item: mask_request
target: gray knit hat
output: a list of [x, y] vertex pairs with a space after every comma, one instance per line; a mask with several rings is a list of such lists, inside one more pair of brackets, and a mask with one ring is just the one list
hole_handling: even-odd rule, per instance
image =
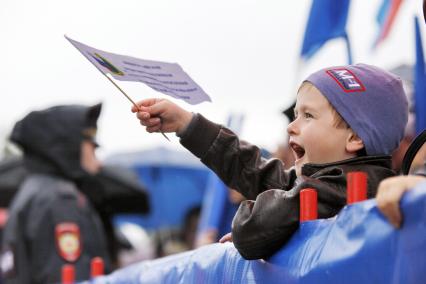
[[363, 140], [367, 154], [372, 155], [391, 154], [393, 150], [397, 148], [404, 134], [404, 130], [408, 117], [408, 102], [400, 78], [391, 73], [374, 66], [363, 64], [326, 68], [312, 74], [305, 80], [312, 83], [328, 100], [335, 109], [358, 135]]

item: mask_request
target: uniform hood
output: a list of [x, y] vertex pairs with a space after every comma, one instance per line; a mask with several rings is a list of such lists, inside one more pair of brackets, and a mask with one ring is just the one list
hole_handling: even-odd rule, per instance
[[74, 180], [82, 177], [88, 174], [81, 168], [80, 161], [80, 154], [81, 142], [86, 139], [94, 141], [97, 125], [97, 120], [100, 114], [102, 105], [98, 104], [93, 106], [75, 105], [68, 105], [56, 106], [40, 111], [32, 111], [21, 120], [16, 123], [11, 134], [10, 140], [22, 148], [26, 167], [33, 172], [38, 172], [56, 174]]

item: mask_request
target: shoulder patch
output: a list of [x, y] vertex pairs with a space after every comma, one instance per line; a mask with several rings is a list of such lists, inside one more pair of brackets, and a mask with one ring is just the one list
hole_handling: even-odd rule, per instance
[[336, 69], [332, 69], [326, 70], [326, 72], [329, 76], [333, 78], [342, 89], [345, 92], [362, 92], [366, 90], [364, 86], [360, 80], [349, 70], [345, 68], [334, 68]]
[[80, 229], [76, 223], [68, 222], [63, 223], [56, 224], [55, 230], [56, 248], [57, 246], [58, 253], [63, 259], [69, 262], [74, 262], [80, 257], [82, 249], [82, 245], [80, 233]]

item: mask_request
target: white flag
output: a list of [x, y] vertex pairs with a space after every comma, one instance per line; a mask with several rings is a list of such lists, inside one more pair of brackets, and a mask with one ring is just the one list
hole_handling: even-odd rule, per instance
[[96, 49], [71, 39], [66, 36], [65, 37], [75, 47], [93, 64], [102, 72], [111, 74], [115, 79], [123, 81], [134, 81], [143, 83], [155, 90], [162, 93], [185, 101], [190, 104], [197, 104], [206, 101], [211, 101], [210, 97], [202, 90], [202, 88], [193, 81], [178, 64], [147, 60], [111, 53]]

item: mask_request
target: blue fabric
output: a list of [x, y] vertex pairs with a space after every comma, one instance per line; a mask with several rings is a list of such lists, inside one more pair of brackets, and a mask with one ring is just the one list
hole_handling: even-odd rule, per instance
[[376, 21], [378, 25], [379, 29], [375, 40], [373, 46], [373, 48], [377, 47], [380, 42], [380, 41], [384, 40], [385, 26], [386, 22], [389, 21], [390, 12], [391, 8], [391, 0], [383, 0], [381, 5], [380, 6], [376, 16]]
[[383, 0], [381, 4], [376, 17], [376, 21], [378, 24], [380, 28], [380, 32], [381, 32], [384, 26], [386, 19], [388, 16], [391, 5], [391, 0]]
[[350, 4], [350, 0], [313, 0], [306, 28], [301, 53], [301, 57], [308, 61], [328, 40], [332, 39], [342, 37], [346, 40], [348, 51], [348, 65], [352, 62], [349, 42], [346, 30], [346, 23]]
[[146, 215], [134, 214], [122, 214], [115, 218], [116, 223], [125, 222], [132, 222], [148, 229], [155, 229], [169, 227], [177, 227], [182, 226], [187, 213], [193, 208], [202, 206], [201, 205], [208, 178], [209, 171], [206, 169], [189, 169], [187, 168], [163, 165], [161, 166], [138, 166], [134, 168], [140, 177], [142, 182], [147, 188], [150, 198], [150, 213]]
[[226, 185], [212, 172], [208, 184], [204, 198], [202, 208], [198, 230], [198, 235], [206, 231], [213, 230], [217, 231], [217, 240], [225, 234], [230, 232], [233, 218], [239, 206], [229, 201], [229, 191]]
[[422, 183], [404, 196], [401, 203], [404, 216], [404, 223], [402, 229], [396, 231], [377, 210], [375, 199], [347, 206], [334, 218], [305, 222], [285, 247], [266, 262], [262, 260], [251, 261], [243, 260], [231, 243], [210, 245], [191, 251], [151, 261], [145, 261], [117, 271], [111, 275], [97, 278], [90, 283], [252, 283], [345, 283], [349, 284], [388, 283], [423, 283], [426, 264], [426, 183]]
[[376, 21], [379, 27], [378, 31], [373, 47], [374, 48], [376, 47], [387, 38], [394, 22], [396, 16], [401, 4], [402, 0], [383, 0], [380, 6], [376, 16]]
[[135, 214], [120, 214], [114, 218], [114, 222], [118, 225], [124, 222], [130, 222], [135, 223], [149, 230], [182, 226], [187, 213], [193, 208], [201, 206], [209, 175], [210, 175], [210, 170], [188, 151], [176, 151], [158, 147], [146, 151], [115, 155], [108, 158], [107, 162], [112, 165], [118, 165], [130, 168], [136, 172], [142, 183], [147, 189], [150, 199], [150, 213], [145, 215]]
[[415, 17], [415, 27], [416, 49], [415, 79], [414, 85], [415, 99], [416, 135], [420, 134], [426, 127], [426, 81], [425, 64], [422, 44], [421, 33], [417, 17]]
[[220, 225], [223, 218], [224, 209], [228, 198], [228, 191], [227, 187], [223, 183], [214, 173], [211, 173], [203, 201], [202, 208], [198, 230], [198, 235], [204, 232], [212, 229], [217, 231]]

